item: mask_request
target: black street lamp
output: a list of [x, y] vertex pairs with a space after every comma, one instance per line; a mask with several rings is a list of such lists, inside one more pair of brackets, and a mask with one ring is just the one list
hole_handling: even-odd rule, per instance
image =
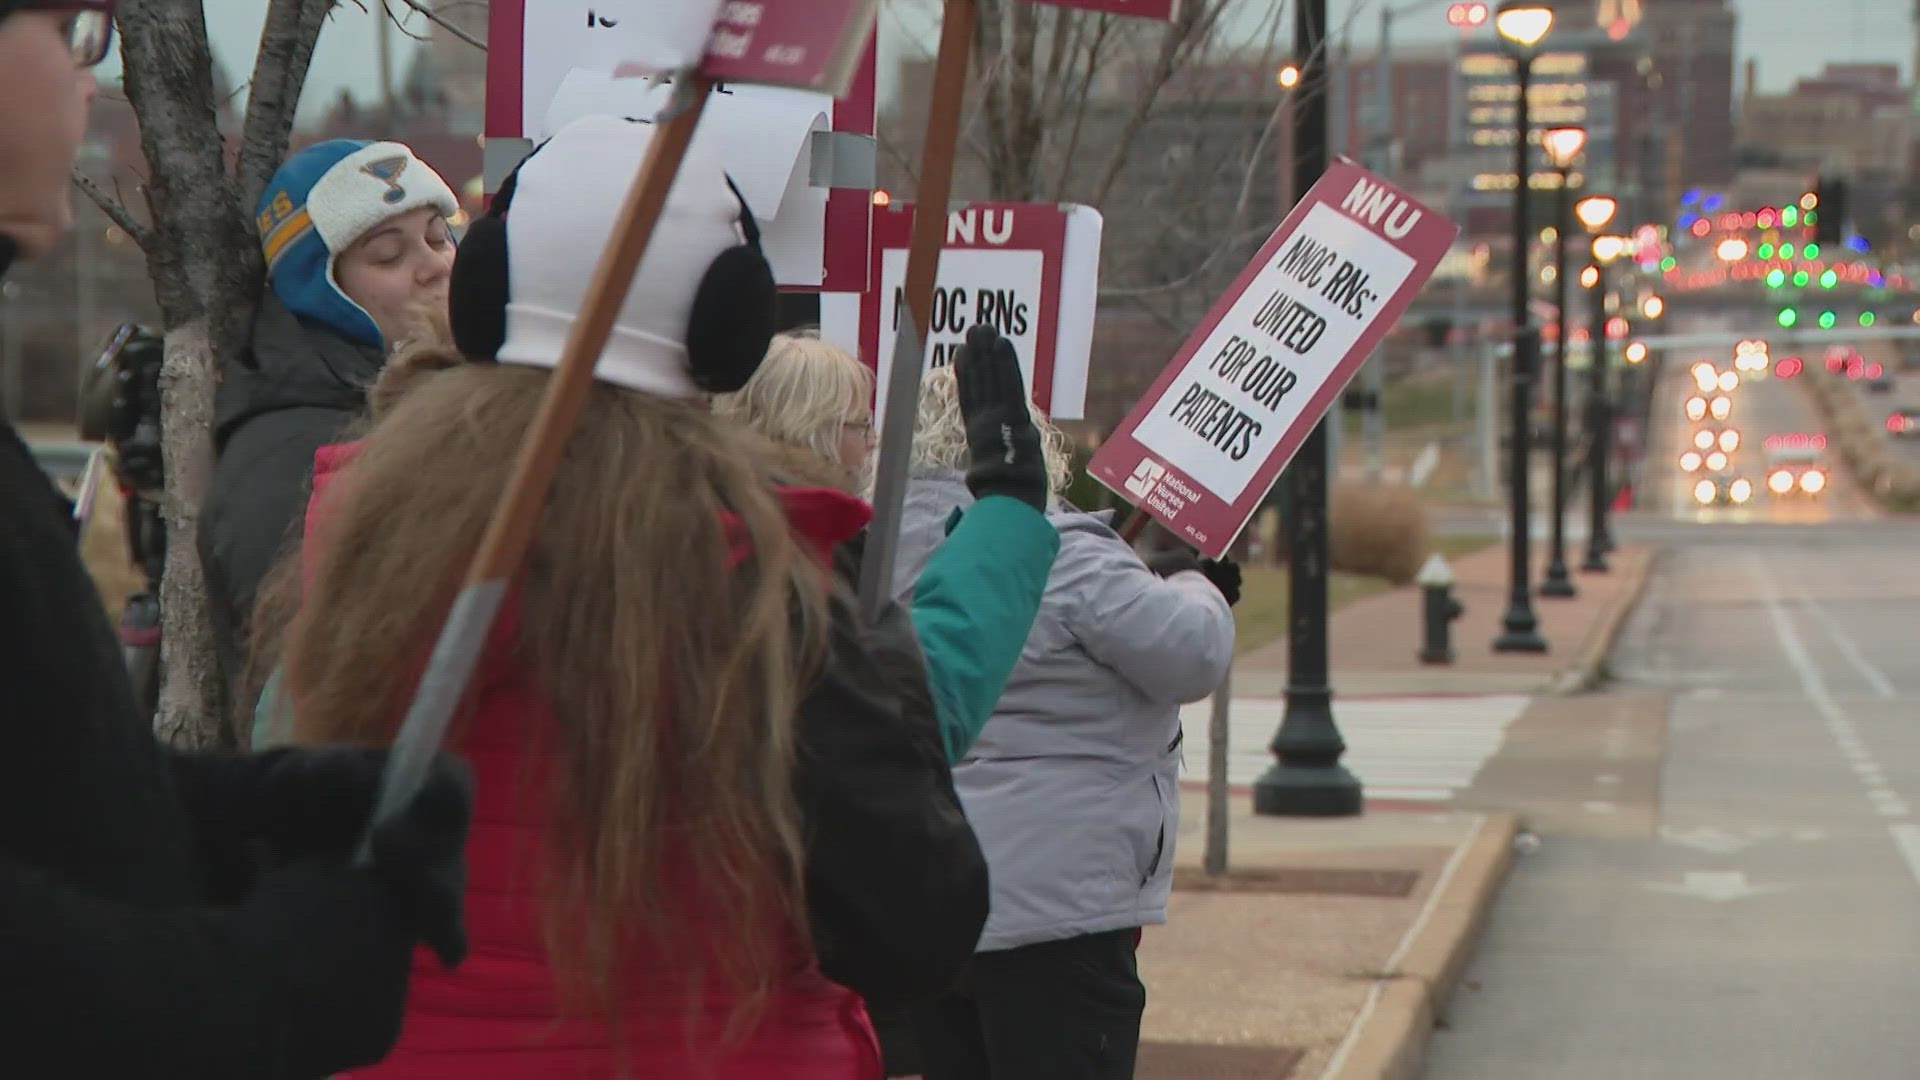
[[[1607, 572], [1607, 518], [1610, 505], [1611, 487], [1608, 477], [1608, 458], [1612, 440], [1613, 413], [1608, 395], [1607, 292], [1606, 267], [1624, 251], [1625, 241], [1620, 236], [1596, 235], [1591, 247], [1596, 270], [1590, 336], [1592, 343], [1590, 382], [1587, 407], [1588, 416], [1590, 508], [1587, 554], [1581, 569], [1585, 572]], [[1611, 197], [1595, 196], [1581, 201], [1578, 211], [1584, 225], [1598, 233], [1613, 217], [1617, 204]]]
[[1517, 63], [1513, 280], [1513, 346], [1510, 468], [1511, 530], [1511, 592], [1502, 632], [1494, 639], [1493, 648], [1501, 652], [1546, 652], [1547, 646], [1531, 604], [1530, 479], [1531, 408], [1539, 348], [1538, 330], [1532, 325], [1529, 308], [1530, 231], [1527, 217], [1531, 173], [1529, 95], [1532, 63], [1554, 20], [1553, 9], [1535, 0], [1503, 0], [1494, 19], [1504, 49]]
[[1577, 589], [1569, 572], [1565, 550], [1565, 497], [1568, 412], [1568, 351], [1572, 334], [1569, 313], [1566, 262], [1566, 234], [1569, 228], [1569, 193], [1572, 166], [1587, 142], [1587, 131], [1578, 126], [1548, 128], [1542, 135], [1543, 146], [1558, 175], [1553, 228], [1553, 263], [1555, 271], [1557, 339], [1553, 386], [1553, 418], [1551, 432], [1552, 479], [1550, 552], [1545, 580], [1538, 591], [1541, 597], [1576, 597]]
[[[1289, 666], [1282, 723], [1269, 745], [1276, 761], [1253, 786], [1254, 811], [1262, 815], [1345, 816], [1363, 812], [1362, 785], [1339, 761], [1346, 748], [1333, 716], [1330, 680], [1328, 578], [1329, 464], [1328, 419], [1320, 420], [1284, 474], [1282, 519], [1288, 529], [1292, 604], [1289, 619]], [[1325, 171], [1328, 161], [1327, 0], [1296, 0], [1295, 55], [1303, 58], [1291, 83], [1284, 76], [1280, 84], [1295, 95], [1291, 105], [1295, 140], [1291, 164], [1295, 192], [1306, 193]]]

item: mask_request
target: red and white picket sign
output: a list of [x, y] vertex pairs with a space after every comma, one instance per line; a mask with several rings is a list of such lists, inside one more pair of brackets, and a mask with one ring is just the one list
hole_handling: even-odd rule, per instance
[[[488, 139], [539, 139], [554, 101], [569, 77], [585, 71], [609, 76], [625, 68], [684, 66], [689, 50], [702, 55], [699, 72], [724, 83], [738, 109], [718, 110], [707, 118], [705, 140], [734, 114], [769, 118], [824, 114], [829, 131], [872, 137], [875, 129], [876, 65], [873, 0], [491, 0], [485, 134]], [[858, 292], [867, 289], [870, 191], [862, 188], [837, 188], [790, 202], [764, 198], [753, 201], [769, 243], [786, 255], [775, 260], [785, 289], [800, 291]], [[768, 154], [809, 151], [805, 131], [772, 133], [763, 141]], [[805, 184], [808, 162], [802, 158], [765, 164], [783, 178], [797, 166]], [[796, 261], [805, 265], [798, 275], [785, 272]]]
[[[1069, 419], [1082, 415], [1096, 299], [1101, 216], [1084, 205], [975, 203], [950, 211], [925, 343], [926, 368], [944, 367], [976, 322], [990, 323], [1013, 342], [1035, 401], [1047, 413]], [[870, 362], [893, 355], [895, 337], [905, 316], [902, 304], [914, 212], [909, 204], [874, 209], [871, 287], [859, 300], [858, 352]], [[884, 415], [887, 372], [881, 370], [876, 395], [876, 411]], [[847, 337], [842, 327], [823, 325], [823, 332], [836, 341]]]
[[1292, 211], [1200, 324], [1120, 428], [1102, 445], [1089, 464], [1089, 473], [1211, 558], [1226, 553], [1301, 444], [1437, 267], [1459, 230], [1455, 224], [1353, 163], [1342, 162], [1330, 168]]

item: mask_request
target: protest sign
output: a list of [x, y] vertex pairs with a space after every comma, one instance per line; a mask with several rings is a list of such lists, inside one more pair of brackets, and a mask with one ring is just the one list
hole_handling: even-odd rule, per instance
[[[926, 369], [946, 365], [974, 323], [990, 322], [1014, 343], [1035, 402], [1051, 416], [1070, 420], [1082, 416], [1092, 340], [1102, 219], [1096, 210], [1075, 204], [967, 204], [949, 213], [924, 348]], [[914, 208], [900, 204], [874, 211], [871, 289], [859, 300], [857, 333], [851, 335], [827, 320], [847, 317], [846, 310], [823, 306], [823, 334], [833, 339], [858, 341], [857, 353], [869, 363], [891, 356], [904, 315], [902, 306]], [[876, 413], [883, 414], [888, 381], [883, 370], [876, 396]]]
[[1120, 428], [1101, 447], [1088, 466], [1094, 477], [1149, 513], [1210, 558], [1225, 554], [1297, 449], [1436, 268], [1458, 231], [1456, 225], [1349, 161], [1331, 167], [1294, 209], [1193, 333]]
[[[828, 92], [790, 87], [813, 84], [772, 71], [757, 72], [775, 85], [723, 82], [696, 138], [730, 140], [727, 158], [763, 227], [763, 240], [783, 289], [861, 291], [867, 287], [871, 157], [876, 79], [871, 0], [785, 0], [780, 4], [709, 0], [680, 5], [659, 0], [493, 0], [490, 10], [486, 135], [489, 142], [522, 147], [499, 168], [488, 166], [491, 185], [538, 140], [573, 118], [594, 112], [641, 117], [666, 99], [630, 73], [673, 68], [708, 50], [708, 75], [722, 80], [754, 76], [765, 47], [778, 50], [794, 27], [810, 35], [815, 27], [834, 31], [855, 50], [849, 89], [838, 101]], [[752, 43], [731, 73], [711, 52], [750, 29]], [[868, 143], [851, 168], [832, 159], [848, 138]], [[846, 33], [847, 19], [864, 20], [859, 31]]]

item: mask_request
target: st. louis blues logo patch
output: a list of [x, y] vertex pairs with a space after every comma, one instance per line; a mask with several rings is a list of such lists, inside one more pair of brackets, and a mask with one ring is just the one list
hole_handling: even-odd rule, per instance
[[396, 155], [367, 163], [361, 167], [361, 171], [385, 183], [389, 189], [382, 197], [387, 204], [396, 204], [406, 199], [407, 193], [398, 181], [408, 167], [409, 159], [403, 155]]

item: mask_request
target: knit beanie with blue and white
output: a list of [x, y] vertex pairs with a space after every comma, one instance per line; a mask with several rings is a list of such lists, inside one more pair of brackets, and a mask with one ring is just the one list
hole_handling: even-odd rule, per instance
[[392, 218], [429, 206], [449, 218], [459, 211], [458, 199], [443, 178], [402, 143], [341, 140], [321, 142], [293, 154], [271, 179], [255, 211], [270, 282], [277, 296], [299, 317], [324, 325], [359, 343], [380, 349], [387, 345], [374, 319], [339, 288], [334, 272], [335, 261], [350, 245]]

